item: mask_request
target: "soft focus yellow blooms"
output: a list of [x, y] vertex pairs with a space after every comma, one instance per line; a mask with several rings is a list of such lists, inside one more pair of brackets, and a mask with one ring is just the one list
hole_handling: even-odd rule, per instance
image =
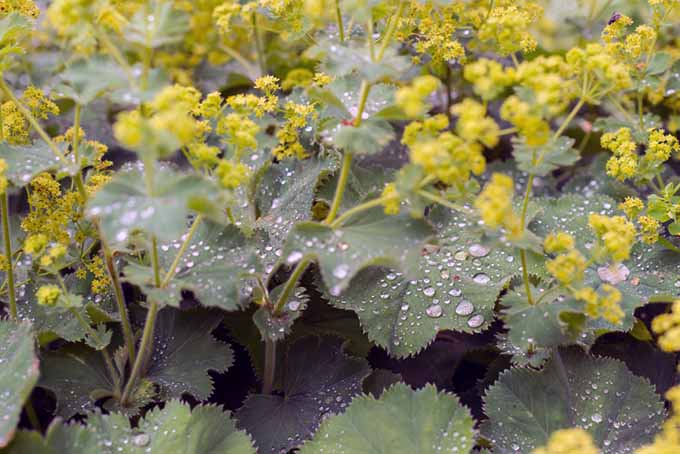
[[188, 154], [191, 160], [199, 167], [203, 166], [207, 167], [211, 167], [215, 165], [219, 162], [219, 155], [221, 151], [218, 147], [212, 146], [202, 143], [192, 143], [187, 148]]
[[23, 249], [26, 254], [32, 255], [36, 255], [41, 254], [48, 242], [48, 238], [43, 234], [35, 234], [27, 237], [24, 242]]
[[44, 285], [39, 288], [36, 293], [37, 303], [44, 306], [54, 306], [57, 302], [62, 293], [59, 287], [55, 285]]
[[216, 174], [220, 183], [224, 188], [231, 189], [236, 189], [249, 179], [250, 175], [250, 169], [244, 164], [226, 160], [221, 160], [216, 169]]
[[440, 80], [433, 76], [426, 75], [417, 77], [413, 80], [409, 86], [405, 86], [398, 89], [395, 95], [395, 102], [404, 112], [409, 118], [417, 118], [425, 114], [429, 107], [424, 100], [440, 86]]
[[452, 113], [458, 116], [458, 120], [456, 124], [456, 133], [463, 139], [468, 142], [480, 142], [485, 146], [491, 148], [498, 144], [500, 130], [495, 121], [491, 118], [486, 116], [486, 108], [481, 104], [470, 98], [466, 98], [463, 102], [453, 105], [451, 109]]
[[657, 242], [659, 238], [659, 229], [661, 226], [659, 222], [655, 219], [648, 216], [639, 216], [638, 221], [640, 228], [641, 238], [643, 242], [648, 244], [652, 244]]
[[547, 143], [550, 138], [551, 132], [550, 125], [537, 114], [528, 103], [521, 101], [519, 97], [514, 95], [507, 98], [501, 107], [500, 113], [501, 118], [509, 122], [518, 129], [518, 133], [525, 138], [528, 146], [539, 146]]
[[51, 174], [44, 173], [37, 176], [31, 183], [31, 189], [28, 199], [30, 209], [28, 215], [22, 220], [21, 227], [29, 236], [40, 235], [46, 236], [48, 242], [56, 242], [64, 244], [68, 244], [70, 237], [68, 229], [69, 224], [79, 216], [78, 208], [82, 202], [76, 191], [62, 192], [60, 185]]
[[394, 183], [388, 183], [382, 192], [381, 197], [385, 199], [383, 203], [384, 213], [388, 215], [394, 215], [399, 214], [400, 210], [400, 203], [401, 203], [398, 192]]
[[658, 344], [661, 349], [668, 352], [680, 351], [680, 300], [675, 299], [671, 307], [671, 312], [658, 315], [654, 319], [651, 326], [652, 330], [655, 334], [659, 335]]
[[629, 17], [620, 13], [615, 19], [610, 21], [607, 26], [603, 29], [601, 36], [604, 42], [609, 43], [613, 41], [622, 37], [625, 33], [627, 27], [633, 24], [633, 20]]
[[493, 100], [515, 82], [515, 70], [512, 68], [504, 68], [499, 62], [485, 58], [481, 58], [465, 65], [463, 73], [465, 80], [472, 83], [474, 92], [484, 100]]
[[157, 112], [177, 109], [185, 112], [190, 112], [197, 108], [201, 98], [201, 94], [195, 87], [185, 86], [176, 84], [163, 88], [148, 105]]
[[119, 114], [116, 121], [113, 126], [113, 130], [116, 140], [126, 147], [133, 149], [141, 145], [143, 138], [142, 121], [140, 113], [137, 111], [131, 111], [127, 112], [123, 112]]
[[520, 220], [514, 212], [512, 204], [514, 191], [514, 184], [512, 178], [506, 175], [498, 173], [494, 173], [489, 181], [475, 200], [474, 205], [484, 222], [489, 228], [496, 229], [502, 227], [508, 231], [509, 236], [514, 238], [521, 235]]
[[258, 144], [256, 136], [260, 129], [258, 125], [250, 119], [242, 115], [235, 113], [231, 113], [221, 118], [217, 126], [216, 132], [224, 137], [225, 142], [234, 146], [236, 150], [236, 153], [239, 157], [243, 150], [251, 150], [256, 148]]
[[535, 38], [529, 32], [530, 27], [543, 13], [542, 8], [535, 3], [527, 2], [521, 6], [517, 5], [496, 7], [491, 10], [488, 17], [479, 30], [478, 36], [481, 41], [491, 42], [500, 55], [508, 55], [519, 51], [528, 52], [533, 51], [537, 45]]
[[44, 95], [44, 93], [39, 89], [33, 86], [29, 86], [22, 94], [22, 99], [24, 103], [35, 117], [43, 119], [47, 119], [49, 114], [55, 115], [59, 115], [59, 109], [55, 103]]
[[205, 98], [198, 106], [195, 110], [195, 113], [206, 118], [214, 118], [218, 116], [222, 110], [222, 106], [223, 100], [221, 94], [218, 92], [210, 92]]
[[561, 56], [540, 56], [532, 60], [523, 62], [516, 69], [516, 78], [519, 84], [532, 90], [537, 105], [542, 107], [549, 115], [553, 116], [565, 110], [569, 103], [577, 93], [578, 89], [570, 78], [570, 68]]
[[620, 324], [625, 316], [625, 314], [620, 307], [620, 303], [622, 299], [622, 295], [620, 291], [614, 287], [608, 284], [603, 284], [601, 287], [602, 294], [590, 287], [585, 287], [574, 292], [573, 295], [577, 300], [585, 302], [585, 314], [594, 319], [602, 318], [613, 324]]
[[0, 0], [0, 16], [4, 16], [14, 12], [30, 18], [35, 19], [40, 15], [40, 10], [32, 0]]
[[639, 213], [644, 210], [645, 206], [641, 199], [634, 197], [626, 197], [623, 202], [619, 204], [619, 208], [625, 213], [628, 219], [633, 219], [638, 216]]
[[636, 233], [635, 226], [623, 216], [615, 216], [611, 217], [594, 213], [590, 213], [588, 221], [589, 225], [601, 240], [603, 244], [603, 251], [606, 255], [611, 257], [614, 261], [619, 262], [626, 260], [630, 257], [630, 251], [635, 241]]
[[97, 255], [92, 258], [91, 260], [84, 263], [87, 270], [92, 274], [91, 291], [95, 294], [103, 294], [110, 291], [111, 281], [103, 261], [101, 257]]
[[0, 108], [3, 121], [2, 122], [2, 136], [4, 140], [13, 145], [24, 144], [29, 143], [29, 126], [27, 120], [19, 110], [14, 102], [8, 101], [3, 103]]
[[439, 114], [426, 118], [423, 122], [413, 121], [407, 125], [402, 136], [401, 142], [406, 145], [411, 146], [419, 140], [423, 140], [435, 138], [441, 130], [447, 129], [449, 126], [449, 121], [447, 116], [443, 114]]
[[580, 252], [576, 250], [571, 250], [565, 254], [559, 255], [546, 263], [546, 268], [550, 274], [554, 276], [561, 284], [568, 285], [574, 282], [582, 281], [586, 265], [586, 260]]
[[661, 129], [651, 129], [649, 132], [648, 146], [643, 159], [650, 162], [653, 165], [657, 165], [663, 163], [669, 159], [674, 152], [676, 154], [680, 152], [680, 145], [676, 137], [669, 134], [665, 134]]
[[565, 232], [558, 232], [556, 233], [551, 233], [545, 238], [544, 243], [544, 250], [548, 253], [560, 253], [568, 251], [574, 249], [575, 243], [573, 236]]
[[325, 86], [329, 84], [334, 80], [332, 76], [329, 75], [322, 72], [317, 72], [316, 74], [315, 72], [313, 79], [313, 83], [317, 86], [321, 87]]
[[436, 176], [439, 180], [448, 185], [460, 185], [469, 180], [471, 174], [480, 175], [484, 171], [486, 163], [481, 146], [475, 143], [469, 143], [449, 132], [444, 132], [433, 138], [424, 138], [415, 141], [409, 145], [410, 151], [410, 161], [422, 167], [426, 173]]
[[241, 5], [237, 2], [233, 2], [225, 1], [214, 9], [213, 14], [213, 18], [221, 33], [228, 34], [231, 32], [231, 22], [241, 11]]
[[599, 454], [599, 450], [595, 445], [592, 436], [586, 430], [579, 428], [571, 428], [558, 430], [552, 433], [546, 446], [533, 450], [532, 454]]
[[280, 127], [276, 134], [279, 144], [272, 150], [272, 154], [279, 160], [282, 160], [294, 157], [298, 159], [304, 159], [309, 156], [302, 145], [299, 141], [299, 137], [298, 130], [304, 127], [307, 123], [309, 119], [316, 117], [316, 112], [312, 104], [300, 104], [290, 101], [284, 106], [284, 115], [287, 121]]
[[46, 254], [43, 255], [40, 259], [40, 266], [44, 267], [48, 267], [52, 265], [55, 261], [59, 259], [65, 255], [67, 251], [66, 247], [62, 244], [56, 244], [49, 249]]
[[595, 102], [607, 94], [632, 87], [632, 81], [628, 67], [615, 56], [611, 55], [603, 45], [596, 43], [591, 43], [582, 48], [574, 48], [568, 51], [565, 58], [569, 68], [578, 81], [578, 86], [591, 85], [594, 81], [598, 81], [597, 90], [589, 94], [588, 101]]
[[611, 176], [623, 181], [634, 176], [638, 169], [639, 159], [636, 151], [638, 147], [633, 140], [630, 129], [626, 128], [622, 128], [615, 132], [604, 134], [601, 138], [601, 143], [602, 147], [612, 152], [613, 156], [607, 163], [607, 173]]

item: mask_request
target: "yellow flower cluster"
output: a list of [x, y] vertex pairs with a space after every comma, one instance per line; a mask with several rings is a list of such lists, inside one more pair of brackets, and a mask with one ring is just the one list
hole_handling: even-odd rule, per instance
[[599, 454], [599, 450], [595, 445], [592, 436], [586, 430], [579, 428], [570, 428], [558, 430], [552, 433], [546, 446], [533, 450], [532, 454]]
[[284, 107], [284, 114], [286, 121], [278, 130], [276, 134], [279, 144], [272, 150], [272, 154], [279, 160], [282, 160], [294, 157], [298, 159], [304, 159], [309, 156], [299, 140], [298, 130], [304, 127], [310, 118], [316, 117], [316, 112], [312, 104], [298, 104], [289, 100]]
[[513, 204], [514, 184], [512, 178], [506, 175], [499, 173], [494, 173], [489, 181], [475, 200], [474, 205], [484, 222], [491, 229], [505, 228], [511, 238], [518, 238], [522, 233], [520, 220], [513, 210]]
[[5, 101], [0, 108], [3, 121], [2, 122], [2, 138], [10, 144], [14, 145], [27, 144], [29, 141], [29, 126], [27, 121], [23, 114], [19, 110], [16, 104], [12, 101]]
[[546, 268], [550, 274], [554, 276], [557, 281], [564, 285], [570, 285], [575, 282], [579, 282], [583, 280], [583, 274], [586, 268], [586, 258], [576, 249], [571, 249], [551, 260], [546, 263]]
[[63, 244], [54, 244], [40, 259], [40, 266], [45, 268], [50, 267], [53, 263], [66, 255], [67, 249]]
[[522, 101], [518, 96], [514, 95], [507, 98], [501, 107], [500, 113], [501, 118], [509, 122], [518, 129], [519, 135], [525, 137], [527, 145], [532, 146], [539, 146], [547, 143], [550, 138], [551, 132], [550, 126], [541, 116], [535, 107], [526, 102]]
[[481, 58], [471, 63], [465, 65], [463, 73], [465, 80], [473, 84], [473, 91], [485, 101], [493, 100], [515, 82], [515, 72], [514, 68], [504, 68], [499, 62], [485, 58]]
[[536, 104], [542, 108], [551, 116], [557, 115], [564, 110], [577, 93], [578, 89], [571, 78], [570, 69], [563, 57], [555, 55], [551, 56], [540, 56], [532, 60], [523, 62], [519, 65], [516, 71], [516, 79], [519, 84], [530, 89], [534, 95]]
[[565, 232], [559, 232], [555, 233], [551, 233], [547, 235], [544, 241], [544, 248], [545, 252], [550, 253], [559, 253], [566, 252], [572, 250], [575, 246], [575, 242], [573, 236]]
[[417, 77], [412, 81], [410, 85], [399, 88], [395, 95], [395, 102], [404, 112], [410, 118], [418, 118], [425, 114], [430, 107], [424, 100], [440, 86], [440, 80], [433, 76], [427, 75]]
[[296, 87], [307, 87], [313, 85], [319, 87], [327, 85], [333, 81], [333, 77], [321, 72], [314, 73], [308, 69], [304, 68], [295, 68], [287, 73], [285, 78], [281, 83], [281, 88], [284, 90], [290, 90]]
[[663, 130], [657, 129], [650, 129], [649, 131], [648, 146], [645, 154], [643, 160], [648, 162], [650, 166], [654, 166], [659, 165], [667, 161], [673, 153], [680, 153], [680, 145], [676, 137], [669, 134], [665, 134]]
[[461, 185], [468, 181], [471, 174], [480, 175], [485, 170], [486, 161], [482, 153], [482, 148], [479, 144], [467, 142], [448, 131], [439, 133], [439, 131], [448, 127], [448, 118], [444, 115], [437, 115], [422, 122], [413, 122], [407, 126], [401, 142], [409, 146], [411, 162], [422, 167], [426, 173], [434, 176], [442, 182], [448, 185]]
[[216, 169], [216, 174], [221, 185], [228, 189], [235, 189], [240, 186], [250, 178], [250, 169], [245, 165], [241, 163], [228, 160], [221, 160]]
[[638, 214], [644, 210], [645, 206], [641, 199], [634, 197], [626, 197], [623, 202], [619, 204], [619, 209], [621, 209], [629, 219], [633, 219], [638, 216]]
[[38, 255], [42, 253], [48, 243], [48, 238], [43, 234], [37, 233], [39, 234], [28, 235], [24, 241], [23, 250], [26, 254], [31, 255]]
[[58, 286], [54, 285], [42, 285], [36, 293], [37, 303], [44, 306], [55, 306], [61, 295], [61, 290]]
[[578, 300], [585, 302], [585, 311], [588, 316], [594, 319], [600, 318], [600, 317], [613, 324], [620, 324], [625, 315], [620, 306], [622, 295], [618, 289], [608, 284], [604, 284], [599, 288], [603, 294], [596, 291], [593, 288], [587, 287], [582, 288], [573, 292], [573, 296]]
[[462, 60], [465, 56], [465, 50], [461, 43], [451, 37], [455, 36], [457, 25], [456, 21], [451, 20], [449, 16], [438, 14], [432, 10], [433, 4], [429, 3], [424, 5], [426, 10], [430, 10], [431, 14], [426, 14], [425, 10], [421, 11], [420, 19], [418, 22], [418, 33], [419, 37], [414, 46], [416, 51], [421, 54], [427, 54], [435, 65], [455, 60]]
[[590, 213], [588, 221], [589, 225], [600, 239], [596, 253], [597, 258], [603, 259], [610, 256], [614, 261], [619, 262], [626, 260], [630, 257], [630, 252], [636, 237], [636, 230], [634, 225], [623, 216], [615, 216], [611, 217], [594, 213]]
[[35, 19], [40, 15], [40, 10], [32, 0], [0, 0], [0, 16], [5, 16], [11, 13], [17, 13], [30, 18]]
[[458, 120], [456, 124], [456, 132], [461, 138], [470, 143], [479, 142], [485, 146], [491, 148], [498, 145], [500, 129], [494, 120], [486, 115], [486, 107], [471, 98], [467, 98], [459, 104], [453, 105], [451, 109], [452, 113], [458, 116]]
[[591, 89], [586, 98], [590, 102], [595, 102], [606, 95], [621, 90], [628, 89], [633, 85], [628, 66], [613, 55], [602, 45], [598, 43], [589, 43], [583, 48], [573, 48], [567, 52], [565, 60], [573, 75], [577, 80], [577, 86], [586, 86]]
[[671, 402], [673, 413], [664, 423], [662, 428], [662, 432], [656, 435], [654, 442], [636, 450], [634, 454], [674, 454], [680, 451], [680, 386], [674, 386], [667, 391], [665, 397]]
[[28, 215], [22, 220], [21, 227], [29, 236], [40, 235], [46, 236], [46, 242], [55, 242], [67, 245], [70, 239], [69, 224], [80, 216], [79, 211], [82, 201], [77, 191], [62, 192], [60, 185], [53, 176], [46, 172], [37, 176], [31, 183], [31, 190], [28, 197], [28, 202], [30, 209]]
[[236, 156], [240, 157], [243, 151], [256, 149], [258, 144], [256, 136], [260, 129], [258, 125], [246, 116], [236, 113], [230, 113], [220, 119], [216, 128], [216, 132], [224, 137], [224, 142], [234, 146]]
[[655, 219], [649, 216], [639, 216], [638, 221], [640, 228], [641, 238], [643, 242], [649, 244], [653, 244], [657, 242], [659, 238], [659, 229], [661, 226], [659, 222]]
[[22, 93], [22, 100], [26, 106], [36, 118], [47, 119], [49, 114], [55, 115], [59, 115], [59, 108], [53, 101], [44, 95], [43, 91], [31, 85]]
[[91, 283], [91, 291], [95, 294], [103, 294], [109, 291], [111, 283], [110, 278], [105, 266], [102, 258], [97, 255], [90, 260], [84, 263], [85, 268], [94, 276]]
[[382, 191], [381, 198], [385, 199], [383, 203], [384, 213], [388, 215], [395, 215], [399, 214], [401, 201], [395, 183], [388, 183]]
[[639, 161], [637, 153], [637, 145], [632, 139], [631, 131], [627, 128], [621, 128], [617, 131], [612, 133], [605, 133], [601, 138], [601, 143], [602, 147], [612, 152], [613, 156], [609, 160], [606, 165], [607, 173], [611, 176], [623, 181], [634, 176], [638, 169]]
[[533, 51], [537, 44], [535, 39], [529, 32], [530, 27], [542, 16], [543, 10], [538, 4], [531, 2], [523, 2], [523, 5], [495, 6], [489, 13], [487, 18], [478, 31], [478, 38], [482, 41], [491, 43], [500, 55], [508, 55], [519, 51], [528, 52]]
[[638, 26], [633, 33], [626, 35], [627, 27], [632, 25], [633, 21], [630, 17], [623, 15], [619, 15], [615, 20], [610, 22], [604, 29], [602, 33], [602, 38], [605, 43], [608, 52], [622, 61], [633, 64], [643, 56], [652, 53], [657, 40], [657, 34], [653, 27], [646, 25]]
[[671, 307], [671, 312], [658, 315], [654, 319], [651, 326], [654, 333], [659, 335], [658, 344], [661, 349], [668, 352], [680, 351], [680, 300], [675, 300]]

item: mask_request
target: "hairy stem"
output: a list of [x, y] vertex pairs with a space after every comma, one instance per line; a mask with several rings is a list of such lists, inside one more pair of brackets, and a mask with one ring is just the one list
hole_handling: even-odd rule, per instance
[[352, 159], [352, 154], [345, 151], [341, 170], [331, 207], [329, 213], [323, 223], [331, 224], [336, 217], [343, 199], [344, 193], [347, 183], [351, 167]]
[[307, 267], [311, 263], [311, 259], [307, 257], [303, 257], [301, 261], [297, 265], [289, 277], [279, 298], [274, 308], [273, 314], [280, 314], [286, 303], [294, 291], [298, 281], [304, 273]]
[[350, 209], [345, 212], [331, 224], [331, 227], [336, 228], [340, 226], [349, 219], [359, 213], [367, 210], [381, 205], [393, 197], [380, 197], [363, 203], [354, 207]]
[[153, 344], [153, 339], [155, 324], [159, 308], [156, 302], [152, 301], [149, 306], [140, 345], [139, 353], [135, 361], [129, 378], [122, 393], [120, 401], [123, 406], [127, 404], [131, 393], [141, 372], [144, 365], [146, 356], [150, 353], [151, 348]]
[[198, 215], [194, 220], [191, 225], [185, 237], [181, 246], [172, 263], [166, 273], [162, 281], [160, 286], [161, 288], [166, 287], [174, 276], [179, 263], [190, 243], [192, 238], [196, 231], [202, 220], [202, 216]]
[[10, 313], [11, 318], [17, 320], [17, 303], [16, 298], [15, 283], [12, 245], [11, 244], [11, 236], [9, 220], [9, 212], [8, 208], [9, 202], [9, 198], [6, 190], [0, 197], [0, 208], [2, 220], [2, 227], [4, 244], [4, 248], [7, 264], [7, 270], [6, 268], [8, 290]]
[[404, 11], [406, 4], [406, 0], [401, 0], [398, 6], [397, 12], [395, 14], [391, 19], [387, 29], [381, 43], [381, 46], [378, 52], [377, 60], [379, 63], [382, 59], [386, 50], [389, 46], [398, 26], [398, 23]]
[[272, 392], [275, 378], [276, 364], [276, 342], [269, 339], [265, 341], [265, 364], [263, 377], [262, 394], [271, 394]]
[[339, 39], [341, 43], [345, 40], [344, 26], [343, 21], [339, 0], [334, 0], [335, 5], [335, 15], [337, 27], [339, 35]]

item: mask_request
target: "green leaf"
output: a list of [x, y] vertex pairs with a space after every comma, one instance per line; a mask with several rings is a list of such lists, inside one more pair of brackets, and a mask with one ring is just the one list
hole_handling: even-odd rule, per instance
[[113, 383], [108, 373], [101, 353], [78, 344], [70, 344], [57, 351], [47, 352], [43, 357], [41, 369], [42, 374], [38, 385], [54, 392], [57, 402], [56, 411], [58, 415], [68, 418], [78, 413], [85, 413], [95, 409], [95, 401], [105, 397], [113, 396]]
[[645, 75], [657, 75], [662, 73], [666, 71], [670, 68], [673, 63], [673, 56], [668, 53], [664, 52], [656, 52], [653, 56], [649, 62], [645, 70]]
[[423, 243], [431, 235], [432, 229], [426, 222], [405, 216], [385, 216], [380, 208], [368, 212], [351, 220], [341, 227], [333, 228], [325, 224], [310, 222], [303, 222], [296, 225], [289, 236], [282, 255], [282, 263], [293, 265], [306, 256], [317, 260], [325, 283], [329, 287], [331, 294], [338, 296], [348, 285], [352, 277], [363, 268], [372, 265], [384, 265], [397, 267], [403, 269], [407, 275], [413, 275], [417, 268], [417, 263]]
[[31, 145], [11, 145], [4, 141], [0, 143], [0, 159], [4, 159], [7, 164], [7, 169], [4, 174], [12, 184], [17, 187], [22, 187], [28, 184], [37, 175], [43, 172], [60, 168], [59, 160], [44, 142], [37, 142]]
[[55, 89], [60, 96], [69, 98], [81, 105], [86, 105], [90, 103], [104, 92], [125, 87], [128, 83], [126, 76], [119, 66], [109, 58], [103, 55], [95, 55], [87, 59], [79, 60], [69, 65], [59, 76], [61, 83]]
[[351, 125], [340, 125], [336, 127], [332, 139], [334, 145], [346, 152], [356, 155], [367, 155], [376, 154], [382, 151], [384, 147], [392, 141], [395, 137], [394, 131], [391, 125], [385, 120], [369, 119], [364, 121], [357, 127]]
[[[176, 273], [166, 288], [160, 289], [155, 287], [152, 267], [131, 262], [124, 268], [126, 280], [140, 286], [146, 294], [163, 304], [179, 307], [182, 291], [191, 291], [202, 305], [208, 307], [217, 307], [229, 311], [238, 310], [241, 306], [241, 296], [246, 286], [246, 276], [260, 271], [260, 266], [253, 242], [246, 238], [239, 229], [233, 226], [225, 227], [204, 219], [198, 227], [176, 269]], [[165, 271], [171, 266], [183, 241], [177, 240], [170, 242], [159, 243], [159, 259], [161, 268]]]
[[219, 453], [232, 454], [256, 454], [247, 434], [236, 429], [229, 412], [223, 412], [219, 407], [212, 405], [200, 405], [193, 408], [177, 400], [170, 400], [163, 409], [156, 408], [147, 413], [135, 428], [131, 427], [128, 418], [118, 413], [103, 415], [99, 413], [90, 415], [87, 420], [87, 426], [76, 424], [67, 425], [59, 418], [55, 419], [49, 427], [45, 438], [40, 437], [36, 432], [20, 432], [13, 444], [9, 447], [8, 454], [19, 454], [31, 452], [37, 452], [45, 454], [91, 454], [95, 453], [152, 454], [168, 454], [172, 453], [193, 454]]
[[34, 386], [38, 379], [39, 371], [39, 363], [34, 351], [34, 338], [32, 334], [30, 323], [18, 323], [8, 320], [0, 320], [0, 448], [5, 447], [13, 437], [18, 423], [24, 402], [28, 399]]
[[23, 38], [30, 32], [33, 22], [23, 15], [17, 12], [11, 12], [0, 20], [0, 70], [4, 70], [10, 67], [12, 63], [9, 58], [13, 55], [26, 53], [24, 47], [19, 45], [19, 41]]
[[308, 337], [297, 342], [291, 347], [284, 362], [285, 366], [277, 369], [281, 375], [282, 395], [275, 394], [269, 395], [256, 394], [250, 395], [236, 415], [239, 425], [251, 434], [260, 453], [285, 452], [298, 446], [313, 434], [325, 414], [341, 412], [355, 394], [360, 393], [363, 380], [369, 374], [370, 368], [365, 360], [347, 357], [342, 351], [340, 341], [336, 339]]
[[338, 163], [336, 157], [315, 158], [304, 160], [290, 160], [275, 164], [268, 169], [258, 187], [256, 198], [260, 217], [255, 225], [267, 232], [269, 245], [272, 249], [279, 249], [296, 223], [309, 219], [317, 184], [338, 168]]
[[156, 48], [171, 44], [177, 43], [183, 39], [190, 26], [190, 19], [187, 13], [181, 10], [176, 8], [170, 3], [162, 1], [155, 1], [151, 3], [152, 10], [150, 14], [147, 8], [140, 9], [133, 17], [124, 32], [125, 39], [130, 42], [141, 46], [145, 48]]
[[355, 398], [343, 414], [331, 417], [324, 421], [312, 440], [304, 444], [300, 452], [302, 454], [322, 453], [333, 454], [357, 453], [374, 454], [433, 454], [444, 452], [466, 454], [470, 452], [474, 444], [474, 421], [466, 408], [460, 405], [457, 398], [450, 394], [437, 392], [436, 388], [430, 384], [416, 392], [401, 382], [386, 390], [378, 400], [368, 395]]
[[143, 173], [139, 170], [131, 170], [120, 172], [108, 183], [97, 192], [87, 205], [87, 216], [99, 218], [102, 232], [111, 244], [125, 244], [132, 234], [141, 231], [155, 235], [159, 240], [172, 241], [184, 233], [189, 212], [188, 205], [191, 198], [211, 189], [211, 185], [207, 181], [196, 175], [184, 175], [167, 168], [154, 171], [152, 194], [148, 193]]
[[230, 347], [214, 339], [211, 333], [221, 321], [221, 315], [216, 311], [201, 310], [181, 311], [165, 307], [158, 315], [152, 354], [145, 377], [160, 387], [159, 397], [163, 399], [180, 398], [183, 393], [189, 393], [201, 400], [207, 399], [212, 391], [212, 381], [207, 370], [224, 371], [233, 364], [233, 354]]
[[482, 434], [492, 442], [495, 454], [511, 454], [517, 452], [530, 452], [536, 447], [544, 445], [552, 432], [564, 428], [581, 427], [590, 433], [603, 454], [631, 454], [639, 447], [652, 439], [664, 417], [663, 403], [647, 380], [634, 376], [621, 361], [590, 357], [573, 348], [557, 353], [540, 372], [528, 369], [513, 369], [506, 371], [488, 391], [484, 400], [485, 413], [489, 419], [481, 427]]
[[[416, 271], [410, 277], [393, 270], [376, 268], [362, 271], [352, 281], [348, 289], [338, 297], [328, 296], [334, 306], [355, 311], [370, 339], [387, 350], [391, 355], [399, 357], [411, 356], [426, 347], [440, 330], [450, 329], [455, 331], [476, 332], [484, 329], [493, 318], [493, 309], [498, 295], [518, 269], [512, 250], [500, 244], [488, 245], [482, 239], [483, 232], [476, 224], [467, 222], [463, 215], [434, 209], [431, 218], [438, 232], [437, 244], [428, 245], [418, 259]], [[395, 242], [394, 237], [390, 241], [401, 246], [401, 239]]]
[[518, 169], [539, 176], [546, 176], [558, 168], [573, 165], [580, 157], [578, 150], [573, 148], [575, 140], [569, 137], [562, 136], [554, 140], [552, 140], [546, 144], [538, 147], [534, 147], [527, 145], [524, 139], [518, 139], [513, 141], [514, 148], [513, 155], [516, 160]]

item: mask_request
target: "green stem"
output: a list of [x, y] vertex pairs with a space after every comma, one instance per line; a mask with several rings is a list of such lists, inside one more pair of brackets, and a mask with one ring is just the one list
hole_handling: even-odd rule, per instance
[[335, 6], [335, 13], [337, 26], [339, 34], [339, 39], [341, 43], [345, 40], [344, 26], [343, 22], [342, 13], [340, 7], [339, 0], [334, 0]]
[[363, 80], [361, 84], [360, 91], [360, 98], [359, 102], [356, 116], [353, 123], [353, 127], [359, 127], [363, 120], [363, 114], [365, 110], [366, 105], [369, 93], [370, 93], [371, 85], [367, 80]]
[[[110, 355], [106, 348], [104, 348], [100, 351], [104, 360], [107, 369], [114, 383], [117, 392], [119, 391], [120, 379]], [[77, 309], [71, 306], [70, 311], [76, 318], [81, 325], [96, 342], [101, 345], [102, 341], [95, 330], [90, 325], [88, 321], [86, 321]]]
[[128, 400], [145, 362], [145, 358], [150, 351], [153, 344], [153, 337], [156, 320], [159, 308], [157, 302], [151, 301], [145, 322], [142, 338], [140, 344], [139, 353], [135, 361], [129, 378], [122, 393], [120, 401], [123, 406], [127, 404]]
[[577, 103], [565, 119], [560, 127], [553, 136], [553, 140], [556, 139], [563, 134], [566, 129], [573, 120], [585, 103], [585, 100], [582, 96]]
[[265, 64], [264, 52], [259, 31], [256, 13], [252, 13], [252, 24], [254, 37], [253, 39], [255, 47], [258, 64], [260, 71], [260, 75], [263, 76], [267, 74], [266, 63]]
[[42, 430], [41, 424], [36, 412], [30, 399], [25, 402], [24, 408], [26, 415], [34, 430], [40, 433]]
[[441, 197], [424, 190], [417, 190], [417, 194], [433, 202], [441, 205], [447, 208], [472, 215], [471, 210], [463, 206], [455, 204]]
[[327, 224], [331, 224], [336, 217], [339, 210], [347, 183], [351, 168], [352, 158], [352, 154], [346, 151], [343, 157], [343, 163], [331, 207], [328, 215], [324, 222]]
[[11, 235], [9, 221], [9, 209], [8, 211], [9, 198], [7, 192], [6, 192], [0, 196], [0, 205], [5, 254], [7, 262], [7, 277], [9, 300], [11, 318], [15, 320], [17, 319], [17, 305], [15, 287], [15, 281], [13, 265], [13, 254], [11, 242]]
[[383, 205], [387, 201], [395, 197], [380, 197], [363, 203], [350, 209], [345, 212], [332, 223], [330, 227], [336, 228], [340, 226], [349, 219], [359, 213], [375, 207]]
[[370, 57], [372, 61], [375, 61], [375, 48], [373, 39], [374, 29], [373, 19], [371, 16], [367, 22], [367, 45], [368, 43]]
[[103, 235], [100, 235], [105, 265], [111, 281], [118, 310], [121, 320], [121, 324], [130, 364], [134, 364], [136, 357], [136, 352], [134, 336], [126, 304], [122, 287], [115, 265], [112, 252], [107, 243]]
[[184, 240], [173, 261], [166, 273], [160, 285], [161, 289], [162, 288], [166, 287], [174, 275], [181, 259], [189, 245], [193, 236], [195, 233], [203, 217], [199, 215], [195, 218], [186, 235]]
[[401, 0], [398, 6], [397, 12], [395, 14], [391, 19], [380, 46], [376, 61], [379, 62], [381, 61], [387, 48], [388, 48], [394, 34], [398, 26], [398, 23], [404, 11], [407, 2], [405, 0]]
[[151, 235], [151, 241], [152, 245], [151, 250], [152, 265], [154, 278], [154, 285], [158, 288], [160, 288], [162, 283], [160, 275], [161, 273], [160, 269], [159, 260], [157, 239], [155, 235]]
[[275, 378], [276, 362], [276, 342], [268, 339], [265, 342], [265, 364], [263, 378], [262, 394], [268, 395], [272, 393]]
[[286, 303], [294, 291], [298, 281], [304, 273], [307, 267], [311, 263], [311, 259], [307, 257], [303, 257], [301, 261], [297, 265], [289, 277], [279, 298], [274, 308], [273, 314], [281, 314]]
[[73, 125], [74, 132], [74, 136], [72, 145], [72, 149], [74, 161], [80, 170], [79, 155], [79, 134], [81, 118], [81, 107], [80, 103], [75, 105], [74, 122], [74, 127]]

